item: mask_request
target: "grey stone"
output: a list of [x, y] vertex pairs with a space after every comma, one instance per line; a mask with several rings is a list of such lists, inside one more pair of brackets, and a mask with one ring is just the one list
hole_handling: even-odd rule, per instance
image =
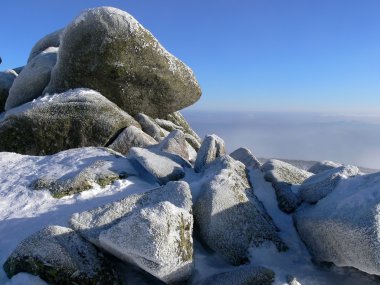
[[105, 146], [121, 130], [131, 125], [139, 127], [139, 124], [130, 116], [100, 94], [92, 90], [86, 89], [76, 89], [60, 94], [43, 97], [7, 112], [0, 124], [0, 151], [6, 151], [24, 154], [39, 155], [52, 154], [65, 149], [88, 146]]
[[238, 148], [238, 149], [231, 153], [230, 156], [236, 160], [240, 161], [241, 162], [247, 167], [252, 167], [255, 169], [259, 169], [261, 168], [261, 164], [259, 160], [251, 153], [251, 151], [245, 148]]
[[53, 93], [59, 92], [78, 87], [87, 87], [98, 91], [131, 115], [135, 115], [141, 112], [154, 117], [161, 117], [190, 105], [197, 101], [201, 95], [201, 90], [190, 68], [165, 50], [149, 31], [148, 31], [126, 12], [110, 7], [99, 7], [85, 11], [67, 26], [62, 36], [57, 64], [52, 73], [51, 80], [44, 92]]
[[209, 247], [223, 256], [230, 262], [235, 265], [245, 263], [248, 259], [248, 248], [251, 246], [259, 246], [266, 242], [271, 242], [276, 246], [279, 251], [287, 250], [287, 246], [283, 243], [278, 235], [277, 229], [269, 215], [266, 212], [263, 206], [254, 194], [247, 178], [246, 170], [244, 165], [228, 156], [224, 156], [216, 159], [205, 168], [203, 176], [204, 176], [200, 195], [194, 206], [194, 211], [195, 221], [199, 229], [199, 236]]
[[164, 186], [141, 194], [133, 195], [118, 201], [85, 212], [74, 214], [70, 221], [71, 226], [85, 238], [99, 247], [123, 260], [134, 264], [158, 278], [166, 282], [178, 282], [188, 278], [191, 273], [193, 260], [192, 221], [192, 199], [189, 185], [185, 182], [170, 182]]
[[198, 135], [190, 126], [186, 120], [181, 113], [177, 111], [177, 112], [172, 113], [167, 115], [165, 118], [166, 120], [170, 121], [176, 125], [183, 128], [184, 133], [189, 135], [196, 139], [199, 145], [200, 145], [201, 141], [201, 139]]
[[206, 165], [210, 163], [217, 158], [226, 154], [224, 142], [221, 138], [216, 135], [207, 135], [204, 139], [200, 148], [198, 152], [194, 167], [196, 172], [200, 172]]
[[23, 69], [25, 66], [20, 66], [22, 67], [13, 68], [12, 70], [18, 74], [20, 74]]
[[60, 284], [64, 285], [79, 284], [105, 284], [120, 284], [111, 264], [104, 259], [94, 246], [83, 239], [72, 230], [68, 228], [57, 226], [48, 226], [21, 242], [8, 258], [3, 267], [9, 278], [21, 272], [26, 272], [35, 275], [52, 284]]
[[139, 123], [140, 124], [143, 131], [158, 141], [161, 141], [164, 136], [168, 133], [161, 128], [155, 121], [155, 120], [148, 116], [142, 113], [140, 113], [135, 116], [135, 118]]
[[5, 110], [9, 110], [15, 107], [31, 101], [42, 95], [44, 89], [50, 81], [50, 76], [52, 68], [56, 65], [58, 48], [48, 48], [37, 56], [32, 59], [23, 69], [22, 71], [15, 80], [10, 90], [9, 91], [9, 95], [5, 105]]
[[17, 76], [17, 73], [12, 70], [6, 70], [8, 71], [0, 72], [0, 112], [3, 112], [4, 110], [5, 104], [7, 99], [9, 95], [9, 91], [13, 83]]
[[305, 171], [298, 168], [288, 163], [276, 159], [272, 159], [263, 164], [261, 170], [265, 173], [264, 175], [265, 179], [270, 182], [284, 182], [295, 185], [304, 183], [302, 182], [314, 174]]
[[272, 185], [275, 190], [276, 198], [277, 198], [278, 206], [282, 211], [286, 213], [290, 213], [294, 212], [301, 203], [302, 201], [299, 196], [292, 191], [292, 185], [288, 183], [284, 182], [274, 182], [276, 183], [272, 183]]
[[303, 200], [310, 203], [315, 203], [330, 194], [337, 186], [342, 179], [349, 177], [358, 175], [361, 171], [355, 166], [349, 166], [343, 166], [323, 171], [310, 177], [303, 182], [299, 189], [299, 194], [302, 199]]
[[124, 129], [112, 143], [108, 147], [124, 155], [127, 155], [129, 151], [132, 147], [139, 147], [144, 148], [152, 145], [157, 144], [157, 141], [147, 134], [140, 129], [134, 126], [129, 126], [128, 128]]
[[32, 59], [48, 48], [51, 47], [59, 47], [60, 43], [60, 38], [64, 30], [65, 29], [60, 29], [56, 31], [49, 34], [45, 36], [39, 40], [37, 42], [33, 47], [31, 51], [27, 62], [29, 63]]
[[342, 166], [342, 164], [340, 164], [330, 161], [321, 161], [323, 162], [318, 162], [316, 163], [307, 170], [312, 173], [317, 174], [326, 170], [334, 169], [335, 168]]
[[174, 154], [181, 156], [184, 160], [189, 160], [189, 152], [186, 139], [184, 134], [182, 131], [178, 130], [173, 130], [167, 137], [161, 141], [159, 145], [157, 146], [161, 151]]

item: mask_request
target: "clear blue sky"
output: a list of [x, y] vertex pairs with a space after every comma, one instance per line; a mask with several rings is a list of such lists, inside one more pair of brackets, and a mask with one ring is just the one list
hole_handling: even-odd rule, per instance
[[24, 65], [33, 44], [42, 36], [66, 25], [84, 9], [97, 6], [114, 6], [129, 12], [156, 36], [167, 49], [186, 63], [194, 70], [203, 90], [202, 99], [192, 108], [219, 110], [330, 111], [368, 113], [380, 113], [380, 0], [374, 0], [233, 0], [135, 0], [127, 1], [73, 0], [2, 0], [0, 10], [0, 54], [3, 59], [1, 70]]

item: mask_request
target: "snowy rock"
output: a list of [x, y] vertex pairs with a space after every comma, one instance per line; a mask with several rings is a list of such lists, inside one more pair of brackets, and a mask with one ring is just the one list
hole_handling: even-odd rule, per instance
[[308, 173], [309, 172], [316, 174], [317, 174], [326, 170], [328, 170], [336, 168], [342, 166], [342, 164], [340, 164], [330, 161], [321, 161], [323, 162], [318, 162], [316, 163], [308, 169]]
[[165, 50], [152, 34], [141, 25], [129, 14], [116, 8], [106, 7], [99, 7], [85, 11], [66, 27], [61, 39], [60, 50], [57, 64], [52, 73], [51, 80], [45, 92], [51, 93], [62, 92], [71, 88], [82, 87], [90, 88], [98, 91], [131, 115], [135, 115], [141, 112], [154, 117], [161, 117], [186, 107], [197, 101], [201, 95], [201, 91], [192, 71], [183, 63]]
[[247, 261], [248, 257], [248, 248], [252, 245], [257, 247], [266, 242], [273, 242], [279, 251], [286, 250], [286, 246], [281, 240], [278, 235], [276, 227], [260, 202], [253, 193], [248, 180], [244, 165], [228, 156], [224, 156], [216, 159], [205, 168], [204, 173], [204, 181], [200, 195], [194, 206], [194, 212], [195, 220], [198, 226], [200, 237], [210, 248], [224, 256], [228, 261], [235, 265], [241, 264]]
[[6, 102], [5, 106], [5, 110], [7, 111], [15, 107], [31, 101], [36, 98], [42, 95], [44, 89], [50, 81], [50, 75], [52, 69], [56, 63], [57, 59], [58, 48], [52, 47], [47, 49], [35, 57], [24, 67], [22, 71], [19, 75], [15, 80], [9, 92], [9, 96]]
[[338, 266], [346, 266], [353, 267], [370, 274], [380, 275], [380, 246], [379, 242], [380, 228], [379, 216], [380, 202], [379, 188], [380, 182], [380, 173], [375, 173], [342, 180], [334, 191], [314, 205], [309, 205], [297, 211], [295, 217], [295, 223], [298, 231], [301, 237], [316, 261], [331, 262]]
[[174, 154], [181, 156], [184, 160], [189, 160], [189, 151], [184, 133], [182, 131], [178, 130], [173, 130], [167, 137], [161, 141], [159, 145], [157, 146], [161, 151]]
[[335, 168], [321, 172], [310, 177], [303, 182], [299, 189], [299, 194], [302, 199], [303, 200], [310, 203], [315, 203], [329, 194], [334, 190], [342, 179], [349, 177], [358, 175], [360, 172], [358, 168], [354, 166], [343, 166]]
[[20, 272], [27, 272], [40, 277], [44, 280], [52, 284], [65, 284], [69, 285], [74, 284], [119, 284], [118, 279], [111, 266], [96, 249], [93, 245], [84, 240], [71, 229], [58, 226], [49, 226], [32, 235], [20, 243], [11, 255], [7, 260], [3, 267], [9, 278]]
[[210, 163], [217, 158], [226, 154], [224, 142], [221, 138], [216, 135], [207, 135], [204, 139], [200, 148], [195, 162], [195, 166], [194, 167], [196, 172], [200, 172], [206, 165]]
[[85, 238], [99, 247], [123, 260], [137, 265], [141, 268], [165, 282], [177, 282], [188, 278], [192, 270], [192, 226], [192, 199], [189, 185], [185, 182], [170, 182], [164, 186], [142, 194], [132, 195], [119, 201], [108, 204], [98, 208], [73, 215], [70, 222], [73, 228]]
[[271, 159], [264, 164], [261, 169], [265, 174], [265, 179], [270, 182], [285, 182], [291, 184], [302, 184], [304, 180], [305, 180], [314, 174], [305, 171], [300, 169], [288, 163], [275, 159]]
[[17, 73], [12, 70], [6, 70], [8, 71], [0, 72], [0, 112], [3, 112], [4, 110], [5, 103], [9, 95], [9, 91], [14, 81], [17, 76]]
[[275, 274], [272, 270], [262, 267], [258, 267], [249, 265], [251, 266], [241, 266], [231, 271], [220, 273], [212, 276], [201, 282], [197, 283], [199, 285], [248, 285], [252, 284], [263, 285], [269, 285], [273, 284], [275, 278]]
[[139, 124], [130, 116], [100, 94], [92, 90], [86, 89], [75, 89], [64, 93], [43, 97], [6, 112], [4, 118], [0, 123], [0, 151], [7, 151], [25, 154], [39, 155], [50, 154], [63, 150], [71, 148], [87, 146], [103, 146], [108, 144], [109, 140], [115, 136], [120, 130], [131, 125], [139, 127]]
[[143, 131], [158, 141], [161, 141], [162, 137], [163, 137], [168, 134], [168, 132], [163, 130], [155, 121], [155, 120], [148, 116], [142, 113], [140, 113], [135, 116], [135, 118], [139, 123], [140, 124]]
[[135, 147], [130, 149], [129, 156], [137, 161], [144, 169], [156, 179], [159, 184], [163, 185], [170, 181], [179, 180], [185, 176], [185, 172], [183, 168], [184, 165], [181, 165], [178, 160], [176, 161], [162, 153], [151, 150], [140, 148]]
[[241, 162], [248, 168], [248, 167], [252, 167], [255, 169], [259, 169], [261, 168], [261, 164], [259, 160], [251, 153], [251, 151], [245, 148], [239, 148], [230, 154], [231, 157]]
[[[183, 128], [184, 133], [187, 134], [196, 140], [200, 146], [201, 140], [199, 136], [197, 134], [190, 126], [186, 120], [181, 113], [177, 111], [177, 112], [172, 113], [167, 115], [165, 118], [166, 120], [170, 121], [176, 125]], [[192, 145], [197, 151], [199, 148], [199, 147], [197, 148], [196, 146]]]
[[[131, 175], [137, 176], [139, 174], [132, 165], [126, 158], [111, 152], [105, 148], [83, 148], [79, 149], [72, 149], [64, 151], [49, 157], [51, 169], [59, 169], [59, 171], [51, 171], [36, 179], [30, 186], [36, 190], [49, 190], [54, 198], [59, 198], [68, 195], [75, 194], [93, 188], [95, 183], [103, 187], [110, 184], [119, 179], [125, 178]], [[81, 151], [81, 159], [77, 154]], [[64, 171], [64, 168], [68, 168], [68, 172]]]
[[280, 182], [276, 183], [272, 183], [272, 185], [275, 190], [276, 198], [277, 198], [278, 206], [283, 212], [287, 213], [291, 213], [295, 211], [297, 207], [301, 204], [301, 200], [298, 195], [293, 192], [292, 189], [292, 185], [288, 183], [284, 182]]
[[198, 140], [193, 136], [187, 133], [185, 133], [185, 136], [186, 140], [190, 145], [196, 152], [200, 149], [201, 144], [199, 140]]
[[183, 131], [183, 127], [177, 125], [170, 121], [163, 119], [156, 118], [155, 121], [160, 127], [169, 132], [171, 132], [175, 130], [179, 130]]
[[38, 41], [33, 47], [31, 51], [28, 59], [28, 63], [35, 57], [45, 50], [50, 47], [59, 47], [61, 34], [63, 33], [64, 29], [60, 29], [45, 36]]
[[127, 155], [129, 151], [132, 147], [139, 147], [144, 148], [152, 145], [157, 144], [157, 141], [150, 136], [145, 133], [140, 129], [134, 126], [129, 126], [128, 128], [124, 129], [121, 133], [108, 147], [124, 155]]

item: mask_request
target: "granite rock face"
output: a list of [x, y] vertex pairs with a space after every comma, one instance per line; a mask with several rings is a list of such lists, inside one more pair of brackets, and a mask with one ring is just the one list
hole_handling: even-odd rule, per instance
[[238, 149], [231, 153], [230, 156], [235, 159], [241, 162], [247, 167], [252, 167], [255, 169], [259, 169], [261, 168], [261, 164], [259, 160], [253, 155], [251, 151], [245, 148], [238, 148]]
[[284, 182], [295, 185], [304, 183], [302, 182], [314, 174], [298, 168], [288, 163], [275, 159], [271, 159], [262, 165], [262, 170], [265, 174], [265, 179], [270, 182], [275, 183], [280, 182]]
[[31, 50], [30, 55], [29, 53], [28, 63], [35, 57], [48, 48], [53, 47], [59, 47], [60, 43], [60, 38], [64, 30], [65, 29], [60, 29], [56, 31], [49, 34], [38, 40]]
[[317, 174], [326, 170], [328, 170], [336, 168], [342, 166], [341, 164], [333, 162], [334, 161], [325, 161], [327, 160], [319, 162], [316, 163], [307, 170], [312, 173]]
[[198, 152], [194, 167], [195, 171], [197, 172], [201, 172], [204, 167], [208, 164], [215, 160], [217, 158], [222, 156], [226, 154], [225, 146], [224, 142], [221, 138], [216, 135], [207, 135], [204, 139], [200, 148]]
[[154, 117], [161, 117], [190, 105], [197, 101], [201, 95], [201, 91], [192, 71], [183, 63], [165, 50], [152, 34], [127, 13], [118, 9], [109, 7], [99, 7], [85, 11], [66, 27], [61, 39], [58, 62], [52, 73], [50, 82], [44, 93], [59, 93], [73, 88], [84, 87], [93, 89], [98, 91], [121, 108], [133, 116], [141, 112]]

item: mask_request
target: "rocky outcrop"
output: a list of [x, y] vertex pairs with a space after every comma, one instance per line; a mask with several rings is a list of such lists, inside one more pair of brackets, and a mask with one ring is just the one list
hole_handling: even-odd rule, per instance
[[134, 126], [130, 126], [122, 131], [118, 136], [108, 147], [124, 155], [127, 155], [129, 151], [132, 147], [137, 147], [144, 148], [152, 145], [157, 144], [157, 141], [150, 136], [145, 133], [140, 129]]
[[191, 194], [189, 186], [186, 182], [170, 182], [164, 186], [139, 195], [133, 195], [119, 201], [88, 211], [72, 215], [70, 222], [73, 228], [85, 238], [99, 247], [127, 262], [135, 264], [144, 270], [167, 283], [177, 282], [186, 280], [191, 274], [193, 266], [193, 247], [192, 232], [193, 224], [191, 212], [192, 204]]
[[299, 196], [305, 201], [311, 203], [315, 203], [329, 194], [334, 190], [342, 179], [349, 177], [358, 175], [360, 172], [358, 168], [354, 166], [340, 166], [342, 167], [332, 168], [333, 169], [323, 171], [317, 174], [310, 177], [303, 182], [299, 189]]
[[164, 139], [163, 139], [157, 147], [162, 151], [165, 152], [178, 155], [184, 159], [189, 161], [189, 152], [186, 139], [184, 134], [182, 131], [178, 130], [174, 130]]
[[30, 55], [29, 53], [28, 63], [34, 58], [42, 52], [48, 48], [53, 47], [59, 47], [60, 43], [60, 38], [64, 30], [65, 29], [60, 29], [56, 31], [49, 34], [38, 40], [31, 50]]
[[215, 160], [217, 158], [222, 156], [226, 154], [224, 141], [219, 137], [216, 135], [207, 135], [204, 139], [200, 148], [198, 152], [194, 167], [195, 171], [197, 172], [201, 172], [204, 167], [208, 164]]
[[294, 193], [292, 189], [293, 186], [291, 184], [284, 182], [279, 182], [277, 183], [272, 183], [273, 188], [274, 188], [278, 204], [278, 207], [284, 212], [289, 214], [290, 213], [294, 212], [299, 205], [300, 205], [302, 201], [298, 194]]
[[216, 159], [205, 168], [204, 173], [205, 180], [202, 185], [200, 195], [194, 206], [194, 210], [195, 220], [199, 229], [199, 234], [201, 238], [210, 248], [224, 256], [228, 261], [235, 265], [241, 264], [246, 262], [248, 258], [248, 248], [252, 245], [257, 247], [266, 242], [271, 242], [281, 251], [287, 248], [278, 236], [277, 229], [272, 220], [254, 194], [247, 178], [244, 165], [228, 156], [224, 156]]
[[140, 113], [135, 116], [135, 118], [139, 123], [140, 124], [143, 131], [158, 141], [161, 141], [163, 137], [165, 137], [169, 132], [166, 131], [161, 128], [155, 121], [155, 120], [148, 116], [142, 113]]
[[319, 162], [316, 163], [308, 169], [308, 173], [309, 172], [316, 174], [317, 174], [326, 170], [328, 170], [336, 168], [342, 166], [342, 164], [336, 163], [332, 161], [325, 161], [327, 160]]
[[265, 179], [270, 182], [275, 183], [280, 182], [284, 182], [295, 185], [304, 183], [302, 182], [314, 174], [305, 171], [300, 169], [288, 163], [275, 159], [271, 159], [264, 164], [261, 169], [265, 174]]
[[[164, 118], [169, 121], [182, 128], [184, 133], [187, 134], [196, 140], [200, 146], [200, 144], [201, 140], [197, 133], [192, 129], [186, 120], [180, 112], [176, 112], [169, 114]], [[197, 148], [194, 146], [197, 150], [199, 147]]]
[[9, 151], [24, 154], [39, 155], [52, 154], [65, 149], [88, 146], [106, 146], [123, 128], [133, 125], [139, 128], [139, 124], [130, 116], [100, 94], [92, 90], [86, 89], [76, 89], [64, 93], [43, 97], [7, 112], [4, 118], [0, 123], [0, 151]]
[[72, 88], [87, 87], [98, 91], [131, 115], [135, 115], [141, 112], [154, 117], [161, 117], [190, 105], [197, 101], [201, 95], [201, 90], [191, 70], [179, 60], [165, 50], [149, 31], [140, 25], [132, 16], [125, 12], [112, 7], [99, 7], [85, 11], [66, 27], [61, 39], [60, 50], [58, 57], [58, 62], [52, 73], [50, 82], [44, 92], [51, 93], [60, 93]]
[[12, 70], [6, 70], [8, 71], [0, 72], [0, 113], [4, 111], [5, 104], [7, 99], [9, 95], [9, 91], [14, 81], [18, 75], [17, 74], [17, 73]]
[[5, 110], [9, 110], [15, 107], [31, 101], [41, 96], [44, 89], [50, 81], [50, 76], [52, 68], [56, 65], [58, 48], [48, 48], [35, 57], [24, 67], [22, 71], [15, 80], [10, 90], [9, 91], [9, 95], [5, 105]]
[[32, 235], [19, 244], [7, 260], [3, 267], [9, 278], [20, 272], [26, 272], [38, 276], [51, 284], [60, 284], [64, 285], [79, 284], [89, 285], [94, 284], [120, 284], [117, 276], [112, 268], [112, 264], [106, 261], [93, 245], [86, 241], [70, 229], [58, 226], [49, 226]]
[[230, 156], [236, 160], [237, 160], [243, 163], [247, 168], [251, 167], [255, 169], [259, 169], [261, 168], [261, 164], [259, 160], [251, 153], [251, 151], [245, 148], [238, 148], [238, 149], [231, 153]]

